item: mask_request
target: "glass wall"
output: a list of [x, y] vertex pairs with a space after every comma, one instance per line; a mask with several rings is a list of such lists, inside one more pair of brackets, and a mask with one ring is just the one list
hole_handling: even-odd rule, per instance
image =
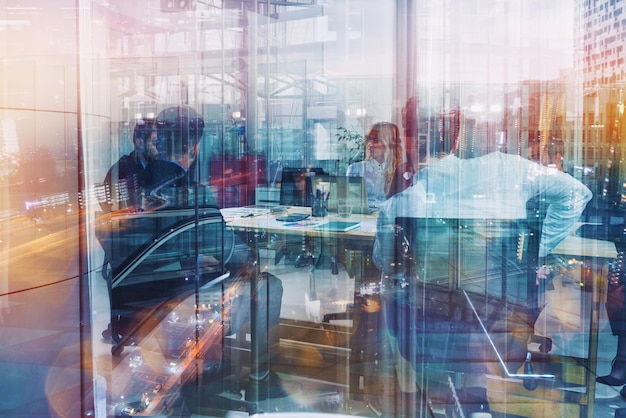
[[626, 405], [619, 392], [626, 383], [626, 340], [623, 322], [624, 170], [623, 155], [623, 1], [445, 0], [371, 2], [367, 0], [153, 0], [134, 2], [119, 0], [6, 1], [0, 7], [0, 126], [0, 214], [0, 341], [0, 416], [105, 417], [138, 416], [230, 417], [260, 414], [443, 417], [474, 416], [605, 416]]

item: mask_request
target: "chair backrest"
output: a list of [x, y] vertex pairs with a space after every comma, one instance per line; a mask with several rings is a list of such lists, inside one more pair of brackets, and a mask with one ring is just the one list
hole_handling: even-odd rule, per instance
[[313, 175], [323, 175], [324, 171], [320, 168], [306, 168], [300, 167], [296, 168], [288, 167], [284, 167], [282, 172], [279, 204], [286, 206], [312, 206], [313, 182]]
[[403, 274], [413, 277], [417, 276], [423, 284], [446, 287], [450, 289], [463, 289], [469, 292], [482, 294], [515, 303], [526, 304], [535, 300], [534, 281], [529, 283], [530, 277], [535, 275], [534, 271], [538, 242], [529, 231], [526, 220], [451, 219], [402, 217], [396, 219], [397, 228], [396, 249], [396, 264]]

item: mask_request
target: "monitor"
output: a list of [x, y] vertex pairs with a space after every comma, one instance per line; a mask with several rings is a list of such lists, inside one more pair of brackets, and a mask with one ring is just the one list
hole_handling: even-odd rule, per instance
[[287, 206], [312, 206], [312, 198], [315, 188], [313, 182], [321, 181], [321, 176], [325, 176], [322, 168], [306, 168], [300, 167], [296, 168], [290, 167], [284, 167], [282, 171], [280, 193], [280, 205]]

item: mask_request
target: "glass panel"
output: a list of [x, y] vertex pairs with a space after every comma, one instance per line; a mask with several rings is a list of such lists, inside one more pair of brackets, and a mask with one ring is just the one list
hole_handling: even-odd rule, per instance
[[77, 198], [78, 160], [76, 152], [77, 110], [76, 17], [62, 11], [74, 2], [62, 1], [54, 5], [20, 5], [10, 2], [2, 4], [0, 31], [0, 161], [0, 318], [3, 340], [0, 357], [0, 372], [4, 375], [0, 415], [19, 415], [28, 410], [28, 414], [45, 416], [79, 413], [85, 403], [91, 403], [85, 393], [81, 393], [81, 382], [89, 379], [90, 371], [81, 369], [83, 329], [89, 329], [81, 303], [87, 293], [87, 287], [81, 275], [80, 234]]
[[[158, 157], [134, 183], [110, 184], [97, 175], [86, 183], [103, 189], [114, 210], [109, 217], [94, 216], [113, 238], [98, 236], [112, 279], [114, 338], [110, 383], [125, 378], [128, 364], [153, 370], [135, 380], [144, 393], [129, 402], [125, 385], [112, 399], [111, 408], [132, 408], [136, 414], [224, 414], [226, 410], [329, 411], [336, 413], [414, 415], [453, 414], [487, 407], [487, 397], [495, 399], [494, 410], [501, 413], [497, 381], [514, 376], [528, 355], [547, 354], [549, 339], [535, 341], [533, 323], [554, 295], [552, 279], [538, 278], [537, 271], [583, 271], [571, 266], [607, 264], [562, 252], [548, 258], [543, 248], [565, 237], [544, 228], [543, 218], [550, 213], [553, 196], [533, 164], [527, 173], [480, 158], [511, 153], [585, 180], [581, 143], [579, 82], [572, 68], [573, 35], [553, 36], [527, 27], [560, 17], [564, 29], [573, 27], [573, 10], [561, 4], [536, 11], [523, 3], [479, 5], [471, 4], [399, 3], [373, 7], [365, 2], [316, 3], [164, 2], [144, 8], [109, 4], [105, 18], [110, 29], [102, 39], [85, 34], [94, 45], [106, 46], [107, 56], [88, 65], [106, 70], [112, 93], [96, 91], [111, 110], [113, 141], [105, 142], [107, 163], [89, 158], [90, 171], [104, 173], [119, 155], [131, 152], [137, 121], [149, 126], [155, 116]], [[172, 106], [190, 107], [203, 126], [196, 148], [192, 128], [160, 121], [160, 112]], [[233, 257], [228, 257], [228, 234], [220, 222], [204, 227], [203, 208], [216, 204], [235, 236]], [[181, 176], [172, 187], [152, 192], [155, 172]], [[539, 365], [539, 382], [554, 382], [556, 373], [551, 361]], [[571, 200], [571, 222], [578, 220], [587, 197]], [[438, 166], [469, 160], [467, 171], [450, 166], [438, 173]], [[166, 157], [184, 166], [154, 168]], [[422, 191], [424, 200], [400, 201], [407, 196]], [[142, 22], [134, 32], [124, 28], [129, 21]], [[198, 260], [211, 260], [210, 275]], [[414, 183], [412, 191], [387, 199]], [[583, 393], [594, 393], [588, 378]], [[569, 341], [554, 350], [569, 351]], [[591, 308], [579, 294], [582, 309]], [[377, 256], [381, 249], [392, 258]]]
[[4, 385], [0, 416], [68, 416], [235, 416], [259, 412], [372, 416], [472, 416], [477, 412], [494, 416], [599, 416], [614, 413], [618, 388], [626, 384], [626, 339], [623, 328], [624, 165], [621, 147], [624, 131], [622, 1], [471, 0], [467, 1], [271, 0], [56, 1], [46, 5], [7, 0], [0, 10], [0, 318], [3, 328], [0, 362]]

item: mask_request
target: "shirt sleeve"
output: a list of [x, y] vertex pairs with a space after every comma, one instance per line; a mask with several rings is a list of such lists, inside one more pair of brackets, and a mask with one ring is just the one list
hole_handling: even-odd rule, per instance
[[363, 175], [363, 165], [359, 162], [351, 164], [347, 167], [346, 173], [346, 176], [357, 177], [362, 177]]

